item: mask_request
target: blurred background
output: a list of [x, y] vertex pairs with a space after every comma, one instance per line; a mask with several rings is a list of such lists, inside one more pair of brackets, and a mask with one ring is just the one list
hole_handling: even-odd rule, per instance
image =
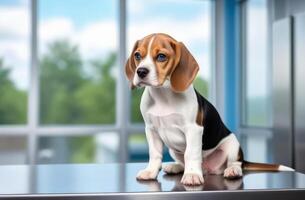
[[[143, 89], [130, 90], [123, 70], [126, 59], [129, 55], [135, 41], [150, 33], [164, 32], [185, 43], [200, 65], [200, 71], [194, 83], [195, 88], [216, 106], [225, 122], [240, 140], [247, 160], [263, 162], [279, 162], [305, 171], [304, 161], [300, 159], [305, 150], [304, 130], [297, 119], [304, 119], [302, 90], [304, 83], [302, 77], [297, 78], [298, 67], [304, 71], [304, 60], [298, 64], [297, 50], [291, 50], [297, 36], [304, 41], [302, 33], [292, 38], [292, 34], [304, 31], [303, 21], [299, 22], [299, 30], [294, 16], [305, 11], [305, 2], [301, 0], [163, 0], [150, 1], [130, 0], [64, 0], [0, 0], [0, 164], [95, 163], [124, 162], [141, 162], [149, 160], [143, 122], [139, 109], [139, 103]], [[164, 161], [171, 161], [166, 149], [164, 155]], [[301, 41], [300, 52], [305, 45]]]

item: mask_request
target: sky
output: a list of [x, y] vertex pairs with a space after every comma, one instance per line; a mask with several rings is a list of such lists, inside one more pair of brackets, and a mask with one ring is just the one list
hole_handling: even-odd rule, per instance
[[[94, 58], [102, 58], [110, 53], [118, 51], [118, 6], [118, 1], [114, 0], [63, 0], [40, 0], [38, 3], [38, 30], [39, 56], [43, 55], [47, 50], [47, 45], [53, 41], [60, 39], [68, 39], [74, 44], [79, 46], [82, 58], [86, 60]], [[135, 41], [153, 32], [163, 32], [169, 34], [186, 45], [199, 63], [200, 69], [199, 75], [210, 81], [212, 64], [211, 59], [212, 48], [211, 13], [211, 1], [187, 0], [156, 0], [152, 1], [134, 0], [127, 0], [127, 52], [129, 54]], [[12, 67], [12, 78], [18, 87], [24, 89], [28, 88], [30, 55], [29, 48], [29, 36], [30, 25], [29, 0], [0, 0], [0, 57], [4, 57], [6, 65]], [[263, 88], [267, 77], [262, 77], [262, 81], [254, 79], [251, 81], [256, 84], [248, 84], [250, 91], [256, 91], [248, 95], [260, 95], [265, 93], [264, 89], [257, 88]], [[262, 60], [256, 70], [253, 66], [248, 72], [264, 70], [265, 65]], [[257, 41], [257, 30], [254, 34], [250, 34], [249, 41]], [[261, 12], [258, 5], [258, 9], [253, 9], [253, 18]], [[259, 60], [261, 55], [255, 57], [256, 53], [254, 51], [254, 65], [256, 60]], [[257, 23], [255, 19], [250, 23]]]
[[29, 34], [30, 28], [29, 20], [30, 16], [28, 9], [29, 6], [27, 1], [21, 0], [1, 0], [0, 3], [0, 58], [4, 59], [4, 65], [9, 67], [11, 70], [11, 77], [14, 81], [17, 86], [22, 89], [26, 89], [29, 84], [29, 70], [30, 54], [29, 50], [30, 36]]
[[[106, 56], [109, 52], [118, 51], [118, 1], [87, 0], [68, 0], [64, 1], [46, 0], [42, 0], [38, 2], [38, 14], [39, 54], [42, 55], [46, 52], [48, 43], [58, 39], [68, 39], [75, 44], [79, 45], [82, 57], [86, 59]], [[134, 42], [144, 36], [153, 32], [165, 32], [170, 34], [187, 45], [193, 53], [200, 64], [202, 65], [200, 73], [207, 80], [210, 76], [209, 67], [210, 59], [210, 1], [181, 1], [177, 0], [155, 1], [151, 1], [129, 0], [127, 6], [127, 40], [128, 46], [127, 52], [129, 52]], [[27, 88], [29, 80], [29, 36], [30, 25], [29, 0], [5, 0], [0, 2], [0, 56], [4, 57], [6, 65], [11, 66], [13, 79], [19, 88]]]

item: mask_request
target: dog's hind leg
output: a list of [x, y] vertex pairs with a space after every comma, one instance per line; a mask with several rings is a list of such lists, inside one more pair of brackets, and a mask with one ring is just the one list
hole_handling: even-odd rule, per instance
[[165, 173], [170, 174], [178, 174], [183, 172], [184, 170], [184, 155], [181, 153], [175, 152], [174, 150], [170, 149], [169, 148], [169, 152], [172, 158], [174, 159], [175, 163], [165, 164], [162, 168]]
[[224, 177], [230, 179], [232, 179], [242, 177], [242, 163], [239, 159], [239, 155], [240, 145], [236, 137], [232, 133], [231, 137], [233, 137], [225, 144], [223, 148], [227, 153], [227, 165], [225, 170], [224, 171]]
[[[204, 156], [203, 161], [203, 168], [204, 174], [222, 174], [225, 168], [224, 167], [225, 163], [226, 165], [227, 156], [226, 152], [225, 152], [220, 148], [216, 149], [212, 152], [212, 153], [207, 156]], [[205, 154], [204, 151], [203, 154]]]

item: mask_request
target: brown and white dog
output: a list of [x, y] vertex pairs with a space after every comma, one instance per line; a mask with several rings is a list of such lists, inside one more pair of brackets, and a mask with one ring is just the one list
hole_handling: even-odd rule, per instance
[[186, 185], [199, 185], [204, 183], [203, 172], [214, 174], [222, 174], [227, 178], [236, 178], [242, 176], [242, 170], [275, 171], [285, 171], [293, 169], [281, 165], [253, 163], [244, 160], [239, 142], [235, 136], [223, 123], [215, 107], [197, 92], [193, 87], [192, 83], [197, 74], [199, 67], [197, 62], [188, 50], [183, 43], [177, 41], [168, 35], [160, 33], [149, 35], [137, 41], [127, 62], [125, 68], [126, 75], [130, 82], [132, 87], [145, 87], [141, 100], [140, 108], [145, 124], [145, 128], [149, 149], [149, 162], [147, 167], [138, 173], [137, 179], [142, 180], [149, 180], [156, 179], [162, 164], [162, 157], [163, 143], [169, 148], [169, 153], [176, 162], [163, 166], [164, 172], [168, 174], [175, 174], [184, 172], [181, 182]]

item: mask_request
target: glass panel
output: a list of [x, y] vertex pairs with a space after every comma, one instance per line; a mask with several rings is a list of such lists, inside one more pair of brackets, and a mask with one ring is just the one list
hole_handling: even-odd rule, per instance
[[266, 134], [249, 134], [241, 133], [240, 136], [240, 140], [241, 146], [243, 150], [245, 160], [253, 162], [269, 163], [273, 163], [274, 159], [273, 155], [275, 155], [274, 149], [273, 135], [271, 131]]
[[26, 156], [27, 150], [26, 152], [27, 144], [27, 140], [26, 136], [0, 136], [0, 165], [20, 164], [25, 164], [26, 162]]
[[[209, 93], [208, 88], [211, 81], [211, 69], [212, 63], [211, 59], [212, 47], [211, 25], [212, 17], [212, 9], [211, 1], [168, 0], [145, 1], [137, 0], [129, 0], [127, 3], [127, 32], [128, 37], [127, 39], [128, 47], [127, 51], [129, 55], [136, 40], [137, 40], [149, 34], [161, 32], [166, 33], [183, 42], [188, 48], [198, 62], [200, 67], [200, 70], [194, 84], [196, 89], [207, 98], [209, 97]], [[139, 111], [139, 107], [140, 97], [143, 90], [141, 90], [132, 92], [132, 106], [131, 115], [132, 122], [143, 122]]]
[[139, 162], [144, 161], [142, 162], [148, 161], [148, 147], [146, 139], [145, 133], [134, 133], [129, 136], [128, 140], [129, 158], [129, 162]]
[[271, 122], [271, 99], [270, 88], [271, 80], [269, 71], [268, 71], [271, 66], [269, 66], [268, 53], [268, 21], [267, 4], [267, 0], [249, 0], [247, 6], [247, 21], [246, 38], [247, 36], [246, 44], [247, 48], [246, 63], [246, 111], [245, 121], [246, 125], [255, 126], [270, 126]]
[[25, 124], [27, 119], [27, 96], [29, 77], [30, 47], [30, 38], [29, 34], [30, 26], [30, 22], [29, 1], [27, 0], [21, 1], [14, 0], [10, 1], [0, 1], [0, 92], [1, 96], [0, 107], [0, 124]]
[[40, 83], [40, 123], [45, 124], [107, 124], [115, 122], [115, 94], [117, 69], [117, 23], [118, 9], [117, 1], [103, 1], [95, 0], [91, 1], [83, 0], [70, 1], [48, 0], [39, 1], [38, 15], [39, 21], [39, 45]]
[[[145, 133], [133, 133], [129, 135], [128, 142], [128, 151], [129, 157], [128, 162], [147, 162], [149, 158], [147, 141], [146, 138]], [[172, 161], [172, 159], [169, 154], [168, 150], [166, 146], [164, 146], [163, 157], [163, 161], [167, 162], [168, 161]]]
[[117, 162], [119, 158], [118, 156], [119, 142], [119, 135], [114, 132], [105, 132], [103, 133], [99, 133], [95, 135], [79, 136], [44, 136], [39, 138], [38, 147], [38, 163], [100, 163]]

